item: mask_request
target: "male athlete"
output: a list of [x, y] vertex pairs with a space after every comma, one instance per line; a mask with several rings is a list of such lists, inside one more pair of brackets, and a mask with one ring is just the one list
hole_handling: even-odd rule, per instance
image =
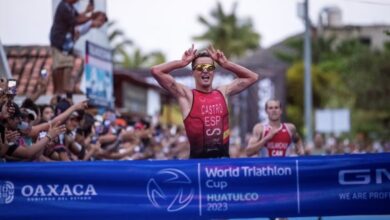
[[[190, 144], [190, 158], [229, 158], [229, 118], [227, 103], [229, 96], [237, 94], [247, 88], [258, 80], [258, 75], [250, 70], [228, 60], [220, 50], [216, 50], [211, 46], [205, 51], [198, 54], [193, 44], [183, 55], [181, 59], [165, 63], [152, 67], [151, 72], [161, 86], [170, 92], [178, 101], [184, 121], [185, 128]], [[177, 82], [170, 74], [173, 70], [186, 67], [191, 62], [192, 71], [195, 82], [195, 89], [191, 89], [184, 85]], [[223, 68], [233, 73], [238, 77], [229, 84], [224, 85], [217, 88], [213, 88], [212, 84], [215, 72], [215, 62]]]
[[280, 101], [275, 99], [267, 100], [265, 107], [267, 115], [270, 123], [266, 124], [259, 123], [254, 126], [251, 138], [249, 139], [248, 146], [246, 150], [247, 156], [260, 155], [261, 150], [264, 148], [266, 149], [266, 156], [271, 157], [284, 157], [288, 152], [291, 143], [295, 143], [295, 150], [297, 155], [303, 155], [304, 151], [302, 143], [294, 125], [290, 123], [282, 123], [281, 120], [282, 110]]

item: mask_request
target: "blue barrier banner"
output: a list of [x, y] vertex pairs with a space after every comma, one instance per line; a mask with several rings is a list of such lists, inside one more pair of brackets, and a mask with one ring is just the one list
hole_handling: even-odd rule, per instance
[[390, 154], [366, 154], [360, 155], [292, 157], [288, 158], [258, 158], [202, 160], [138, 161], [52, 163], [5, 163], [0, 165], [0, 219], [150, 219], [195, 219], [260, 217], [362, 215], [377, 215], [390, 214]]

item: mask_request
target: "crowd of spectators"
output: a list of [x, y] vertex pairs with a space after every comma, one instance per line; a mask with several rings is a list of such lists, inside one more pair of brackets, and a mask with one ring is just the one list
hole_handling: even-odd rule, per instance
[[[73, 103], [72, 99], [54, 95], [48, 105], [36, 105], [34, 101], [37, 97], [33, 98], [26, 98], [20, 106], [13, 101], [15, 95], [6, 88], [0, 88], [0, 161], [15, 161], [77, 161], [82, 160], [86, 161], [101, 160], [125, 160], [156, 159], [160, 160], [173, 159], [187, 159], [189, 155], [189, 145], [184, 128], [181, 126], [152, 123], [148, 118], [134, 117], [127, 115], [122, 115], [109, 108], [103, 113], [98, 114], [95, 106], [88, 106], [88, 100], [77, 103]], [[390, 142], [370, 141], [363, 135], [359, 134], [353, 140], [338, 138], [321, 134], [316, 134], [313, 146], [305, 146], [306, 155], [328, 155], [358, 153], [373, 153], [390, 152]], [[241, 141], [233, 130], [230, 151], [231, 158], [246, 157], [245, 151], [246, 141]]]
[[37, 106], [31, 98], [26, 98], [20, 106], [13, 101], [13, 95], [7, 94], [7, 89], [2, 89], [0, 104], [1, 108], [0, 115], [0, 157], [2, 161], [64, 161], [87, 160], [114, 160], [124, 159], [128, 160], [143, 159], [183, 159], [188, 157], [188, 144], [184, 129], [179, 126], [170, 126], [152, 125], [147, 119], [119, 115], [115, 111], [108, 109], [102, 114], [97, 114], [95, 106], [88, 106], [88, 101], [73, 103], [71, 99], [57, 96], [53, 97], [49, 105]]

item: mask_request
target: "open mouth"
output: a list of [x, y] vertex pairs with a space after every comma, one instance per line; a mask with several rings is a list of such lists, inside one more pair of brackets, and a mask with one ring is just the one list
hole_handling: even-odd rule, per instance
[[203, 80], [210, 80], [210, 76], [206, 75], [202, 75], [201, 78]]

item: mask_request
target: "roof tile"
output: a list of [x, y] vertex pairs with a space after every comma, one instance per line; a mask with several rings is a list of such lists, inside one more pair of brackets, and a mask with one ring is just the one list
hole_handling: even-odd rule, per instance
[[[38, 83], [41, 80], [48, 80], [46, 91], [46, 95], [52, 95], [54, 90], [53, 86], [52, 77], [51, 64], [52, 66], [52, 60], [49, 46], [5, 46], [5, 50], [8, 58], [8, 62], [12, 77], [18, 81], [18, 87], [17, 89], [18, 95], [30, 95], [36, 91]], [[82, 74], [83, 66], [83, 59], [79, 57], [75, 61], [74, 67], [72, 71], [72, 75], [78, 80], [77, 85], [79, 87]], [[40, 73], [42, 69], [46, 69], [49, 75], [44, 79], [40, 78]]]

